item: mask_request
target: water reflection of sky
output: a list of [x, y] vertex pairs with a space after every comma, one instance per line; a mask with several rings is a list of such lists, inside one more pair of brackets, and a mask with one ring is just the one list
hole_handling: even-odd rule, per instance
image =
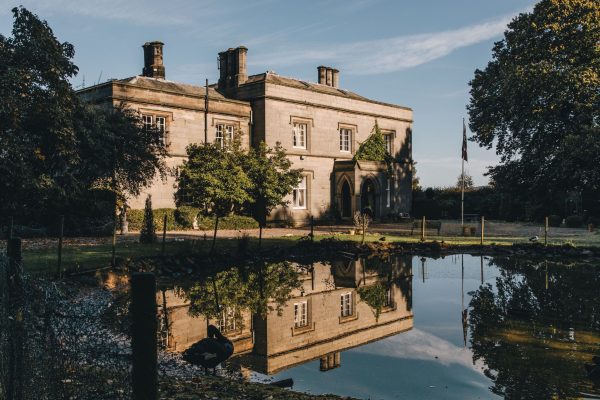
[[[481, 257], [464, 256], [464, 281], [462, 277], [461, 257], [459, 256], [435, 260], [426, 258], [424, 268], [421, 259], [414, 257], [413, 262], [413, 297], [414, 329], [385, 339], [343, 352], [341, 356], [341, 368], [320, 373], [318, 360], [300, 365], [273, 376], [274, 380], [294, 378], [294, 390], [318, 394], [331, 393], [369, 399], [429, 399], [433, 398], [456, 399], [478, 399], [497, 398], [489, 390], [490, 380], [483, 375], [481, 363], [473, 364], [472, 352], [464, 344], [461, 311], [471, 301], [468, 292], [478, 289], [481, 283]], [[488, 266], [487, 260], [483, 259], [483, 281], [493, 283], [498, 273], [496, 268]], [[253, 373], [254, 379], [261, 381], [265, 379], [264, 375]]]

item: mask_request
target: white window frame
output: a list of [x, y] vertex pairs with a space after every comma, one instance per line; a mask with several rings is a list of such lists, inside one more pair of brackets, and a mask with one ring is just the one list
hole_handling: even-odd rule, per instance
[[223, 124], [216, 124], [215, 128], [215, 143], [218, 143], [221, 148], [224, 146], [224, 139], [225, 125]]
[[391, 179], [389, 178], [387, 179], [386, 194], [386, 206], [389, 207], [390, 207], [391, 203]]
[[293, 201], [292, 201], [294, 209], [307, 209], [308, 192], [307, 185], [307, 176], [305, 175], [301, 177], [301, 181], [299, 182], [298, 186], [294, 188], [292, 193]]
[[340, 299], [341, 297], [341, 317], [348, 317], [353, 315], [353, 307], [354, 309], [352, 292], [349, 292], [341, 294]]
[[304, 122], [293, 122], [293, 148], [303, 149], [307, 149], [306, 143], [307, 145], [308, 127], [308, 123]]
[[301, 301], [294, 304], [294, 328], [300, 328], [308, 326], [308, 301]]
[[384, 140], [386, 152], [387, 152], [390, 154], [392, 154], [393, 150], [393, 133], [386, 133], [382, 136], [384, 136]]
[[143, 125], [146, 130], [151, 130], [154, 125], [154, 116], [152, 115], [144, 114], [143, 116], [142, 114]]
[[236, 322], [237, 312], [235, 307], [231, 307], [227, 306], [221, 312], [220, 317], [218, 321], [219, 329], [222, 332], [229, 332], [237, 330], [237, 320]]
[[342, 152], [346, 152], [350, 153], [352, 150], [352, 130], [347, 128], [340, 128], [339, 133], [340, 131], [340, 151]]
[[161, 134], [161, 142], [164, 144], [162, 145], [166, 144], [166, 117], [162, 116], [156, 116], [155, 119], [155, 124], [156, 128]]
[[234, 130], [235, 130], [233, 125], [225, 125], [225, 131], [227, 138], [228, 141], [233, 141], [234, 135]]

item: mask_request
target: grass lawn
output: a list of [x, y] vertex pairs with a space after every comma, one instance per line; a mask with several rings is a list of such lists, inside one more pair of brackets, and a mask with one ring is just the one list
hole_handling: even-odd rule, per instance
[[[111, 264], [111, 244], [96, 244], [92, 245], [72, 244], [63, 246], [62, 263], [62, 269], [76, 269], [85, 270], [106, 267]], [[48, 247], [24, 250], [24, 267], [26, 271], [36, 274], [55, 274], [57, 270], [57, 251], [56, 244]], [[210, 249], [211, 240], [203, 240], [199, 237], [195, 240], [187, 238], [183, 241], [168, 240], [165, 244], [165, 255], [207, 255]], [[141, 244], [134, 241], [126, 241], [117, 243], [116, 258], [121, 260], [129, 258], [155, 256], [162, 254], [160, 243], [152, 244]], [[294, 247], [302, 237], [298, 235], [263, 238], [262, 244], [263, 250], [268, 253], [270, 249], [282, 249]], [[549, 245], [560, 245], [568, 242], [576, 246], [600, 246], [600, 235], [595, 234], [575, 238], [571, 237], [549, 237]], [[480, 237], [455, 237], [443, 236], [427, 236], [426, 241], [440, 241], [453, 245], [479, 245]], [[375, 242], [384, 237], [386, 242], [418, 243], [420, 239], [419, 235], [411, 236], [401, 236], [378, 234], [368, 234], [364, 237], [366, 242]], [[221, 254], [234, 254], [237, 250], [239, 240], [230, 238], [217, 238], [216, 251]], [[516, 243], [529, 243], [528, 238], [524, 237], [502, 236], [498, 237], [486, 237], [484, 244], [509, 245]], [[363, 238], [359, 235], [335, 234], [336, 238], [342, 240], [359, 241]], [[248, 245], [251, 250], [258, 248], [258, 239], [250, 236]], [[315, 235], [315, 241], [331, 238], [333, 235]]]

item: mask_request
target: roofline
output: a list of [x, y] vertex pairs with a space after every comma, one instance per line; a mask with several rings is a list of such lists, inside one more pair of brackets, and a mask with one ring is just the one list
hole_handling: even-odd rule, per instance
[[[123, 82], [123, 80], [132, 79], [140, 76], [135, 76], [133, 77], [125, 78], [122, 80], [114, 80], [95, 85], [81, 89], [77, 90], [76, 94], [85, 92], [85, 91], [98, 88], [103, 86], [116, 85], [130, 87], [158, 92], [203, 99], [205, 98], [205, 95], [192, 94], [188, 93], [182, 93], [178, 91], [143, 87], [127, 82]], [[224, 96], [220, 97], [210, 96], [210, 93], [208, 97], [210, 101], [210, 99], [244, 105], [251, 107], [251, 105], [249, 101], [238, 100], [229, 98]], [[203, 89], [205, 87], [185, 84], [194, 87]]]
[[[344, 98], [353, 100], [366, 102], [390, 107], [396, 108], [413, 112], [413, 109], [409, 107], [383, 102], [362, 97], [360, 98], [353, 98], [346, 96], [342, 94], [330, 93], [316, 91], [309, 88], [301, 88], [283, 83], [275, 82], [267, 82], [275, 85], [290, 87], [296, 89], [303, 90], [325, 94]], [[266, 78], [267, 72], [264, 73], [252, 75], [247, 78], [254, 77], [264, 75], [264, 78], [262, 80], [251, 82], [247, 82], [239, 86], [254, 85], [263, 82], [267, 83]], [[288, 79], [294, 80], [300, 82], [300, 80], [293, 78], [277, 75], [283, 78]], [[329, 87], [331, 86], [321, 84], [313, 82], [310, 82], [311, 84]], [[342, 89], [335, 87], [335, 89], [340, 90], [346, 90]]]

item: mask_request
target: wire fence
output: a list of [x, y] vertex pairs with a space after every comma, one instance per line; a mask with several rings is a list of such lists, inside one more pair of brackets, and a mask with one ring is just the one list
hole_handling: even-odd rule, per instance
[[129, 339], [124, 335], [120, 335], [102, 323], [106, 306], [111, 300], [111, 295], [104, 291], [95, 291], [79, 296], [73, 296], [68, 282], [53, 282], [22, 273], [20, 262], [11, 254], [11, 258], [0, 256], [0, 292], [2, 294], [0, 308], [0, 398], [9, 400], [34, 399], [125, 399], [131, 397]]

